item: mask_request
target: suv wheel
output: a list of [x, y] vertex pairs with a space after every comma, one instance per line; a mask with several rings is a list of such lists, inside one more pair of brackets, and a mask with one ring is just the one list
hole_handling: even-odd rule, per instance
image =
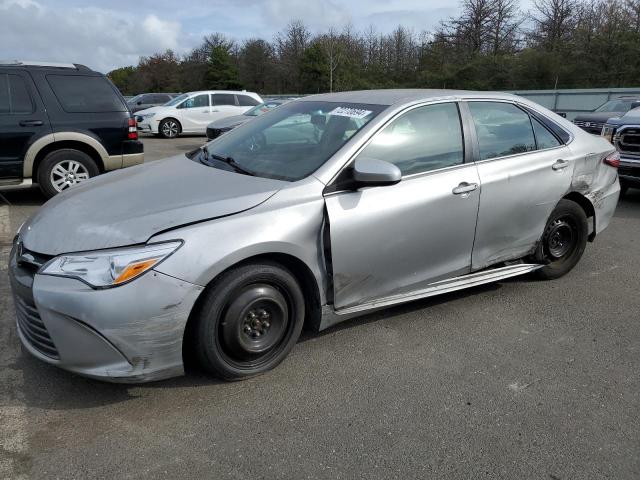
[[98, 167], [92, 158], [85, 153], [77, 150], [69, 149], [64, 149], [51, 152], [44, 159], [38, 169], [37, 178], [40, 187], [43, 193], [49, 198], [71, 187], [99, 174]]
[[174, 138], [178, 136], [181, 131], [181, 125], [177, 120], [170, 118], [161, 121], [158, 130], [160, 135], [164, 138]]

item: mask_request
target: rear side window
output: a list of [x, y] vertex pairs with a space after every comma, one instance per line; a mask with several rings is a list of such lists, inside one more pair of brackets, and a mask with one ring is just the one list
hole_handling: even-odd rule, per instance
[[122, 102], [106, 78], [99, 76], [55, 75], [47, 75], [47, 80], [62, 107], [66, 112], [75, 113], [125, 112], [127, 109], [126, 105]]
[[560, 143], [556, 137], [541, 123], [535, 118], [531, 117], [533, 125], [537, 146], [538, 149], [544, 149], [556, 147], [560, 145]]
[[213, 99], [213, 104], [216, 106], [232, 105], [234, 106], [236, 105], [235, 100], [235, 95], [231, 94], [214, 94], [212, 95]]
[[28, 88], [24, 80], [21, 76], [13, 74], [0, 74], [0, 114], [28, 114], [34, 112], [33, 103]]
[[358, 156], [385, 160], [398, 166], [404, 176], [462, 164], [464, 160], [463, 139], [460, 118], [457, 105], [453, 103], [443, 103], [416, 108], [395, 119], [380, 132], [375, 135], [373, 139]]
[[238, 105], [243, 106], [255, 106], [259, 104], [261, 102], [259, 102], [252, 97], [251, 97], [247, 95], [236, 95], [236, 96], [238, 100]]
[[528, 114], [513, 104], [497, 102], [468, 102], [474, 122], [478, 139], [480, 160], [495, 158], [536, 150], [535, 138], [530, 118]]

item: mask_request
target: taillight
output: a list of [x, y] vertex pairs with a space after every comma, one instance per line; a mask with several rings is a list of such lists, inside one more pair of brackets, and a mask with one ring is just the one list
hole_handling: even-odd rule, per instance
[[615, 168], [618, 168], [620, 164], [620, 156], [618, 152], [614, 152], [609, 155], [605, 158], [604, 158], [603, 162], [608, 165]]
[[138, 134], [136, 124], [136, 122], [134, 118], [129, 118], [128, 121], [128, 139], [135, 140], [139, 139], [138, 138]]

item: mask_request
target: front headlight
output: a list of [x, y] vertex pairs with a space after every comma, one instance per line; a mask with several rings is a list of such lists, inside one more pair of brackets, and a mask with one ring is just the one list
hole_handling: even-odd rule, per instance
[[155, 116], [156, 113], [149, 113], [145, 114], [139, 115], [142, 119], [146, 119]]
[[174, 241], [165, 243], [151, 244], [140, 247], [131, 247], [73, 254], [60, 255], [43, 266], [39, 273], [48, 275], [61, 276], [80, 280], [95, 288], [105, 288], [117, 286], [128, 282], [138, 277], [165, 259], [181, 246], [182, 242]]
[[613, 136], [615, 131], [615, 127], [611, 125], [605, 124], [600, 135], [607, 139], [610, 143], [613, 143]]

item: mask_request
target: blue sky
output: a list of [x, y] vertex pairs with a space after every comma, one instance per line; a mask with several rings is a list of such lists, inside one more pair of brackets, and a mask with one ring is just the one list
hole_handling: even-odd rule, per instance
[[359, 30], [373, 25], [378, 32], [389, 32], [399, 24], [412, 28], [416, 31], [431, 30], [442, 20], [456, 14], [459, 5], [456, 0], [180, 0], [104, 0], [100, 1], [78, 0], [0, 0], [0, 58], [59, 61], [82, 63], [102, 72], [118, 67], [137, 63], [139, 57], [170, 48], [181, 54], [198, 44], [203, 35], [219, 31], [237, 40], [253, 37], [271, 38], [292, 19], [302, 20], [312, 31], [320, 31], [332, 26], [339, 29], [349, 23]]

